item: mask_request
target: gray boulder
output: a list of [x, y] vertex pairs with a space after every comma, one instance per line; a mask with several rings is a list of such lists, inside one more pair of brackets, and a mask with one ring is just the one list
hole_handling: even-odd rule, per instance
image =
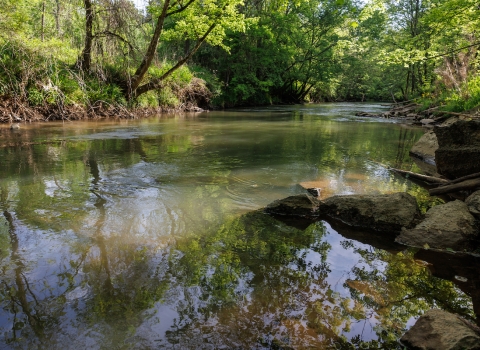
[[416, 157], [421, 159], [426, 162], [431, 164], [435, 164], [435, 152], [438, 148], [438, 141], [436, 136], [433, 131], [429, 131], [422, 136], [415, 144], [410, 151], [410, 154]]
[[373, 195], [351, 195], [335, 196], [325, 199], [320, 205], [320, 213], [341, 221], [351, 226], [359, 227], [376, 230], [377, 231], [397, 233], [404, 227], [409, 228], [414, 227], [421, 215], [417, 205], [416, 199], [407, 193], [393, 193], [395, 194]]
[[471, 214], [480, 219], [480, 190], [473, 193], [466, 199], [465, 203], [466, 203]]
[[269, 214], [278, 215], [290, 216], [309, 217], [317, 217], [319, 213], [319, 201], [311, 196], [304, 194], [299, 194], [301, 195], [292, 196], [282, 199], [274, 201], [265, 208], [265, 212]]
[[469, 248], [471, 240], [477, 237], [478, 233], [475, 227], [475, 219], [470, 213], [466, 204], [461, 201], [458, 200], [444, 204], [435, 206], [429, 209], [425, 216], [425, 219], [413, 229], [404, 229], [396, 239], [396, 242], [410, 246], [419, 247], [425, 247], [426, 244], [431, 248], [443, 249], [448, 248], [459, 251]]
[[449, 125], [437, 126], [433, 129], [437, 137], [439, 147], [435, 152], [435, 158], [438, 172], [450, 179], [453, 179], [475, 173], [480, 172], [480, 139], [480, 120], [468, 121], [459, 120]]
[[408, 331], [404, 335], [400, 340], [404, 345], [411, 349], [434, 350], [480, 350], [480, 335], [475, 331], [475, 326], [471, 325], [466, 321], [453, 314], [437, 309], [433, 309], [428, 311], [418, 319], [414, 326]]

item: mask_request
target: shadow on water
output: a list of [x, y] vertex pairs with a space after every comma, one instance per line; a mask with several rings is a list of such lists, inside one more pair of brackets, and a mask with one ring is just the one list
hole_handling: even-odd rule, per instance
[[428, 267], [433, 276], [446, 280], [452, 281], [459, 289], [472, 298], [473, 309], [476, 316], [476, 322], [480, 327], [480, 256], [476, 256], [468, 254], [461, 253], [441, 252], [421, 249], [415, 254], [415, 258], [429, 263]]

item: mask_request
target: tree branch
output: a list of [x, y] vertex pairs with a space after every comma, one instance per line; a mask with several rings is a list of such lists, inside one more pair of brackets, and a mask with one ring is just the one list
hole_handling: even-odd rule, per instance
[[101, 32], [94, 35], [94, 38], [109, 36], [112, 36], [117, 38], [123, 42], [128, 45], [131, 52], [135, 51], [135, 49], [131, 43], [120, 35], [107, 30], [102, 32]]
[[160, 77], [152, 80], [152, 81], [137, 88], [135, 92], [135, 96], [138, 96], [146, 92], [160, 87], [163, 80], [164, 80], [169, 76], [176, 70], [188, 61], [195, 53], [200, 47], [207, 37], [216, 26], [217, 22], [215, 20], [204, 34], [197, 42], [195, 46], [185, 57], [180, 60], [171, 68]]
[[166, 17], [179, 13], [183, 11], [191, 5], [195, 0], [189, 0], [186, 4], [177, 9], [167, 13]]

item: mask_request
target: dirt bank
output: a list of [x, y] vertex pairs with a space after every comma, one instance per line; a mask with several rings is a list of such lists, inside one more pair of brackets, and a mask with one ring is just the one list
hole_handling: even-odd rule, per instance
[[184, 104], [177, 108], [160, 107], [154, 108], [134, 107], [128, 108], [118, 104], [115, 105], [100, 101], [90, 106], [82, 106], [77, 104], [63, 105], [50, 105], [50, 104], [35, 106], [31, 106], [26, 102], [16, 98], [0, 97], [0, 123], [23, 123], [40, 122], [64, 120], [69, 121], [90, 119], [94, 120], [111, 118], [114, 119], [129, 119], [144, 118], [162, 113], [183, 112], [203, 112], [204, 110], [192, 104]]

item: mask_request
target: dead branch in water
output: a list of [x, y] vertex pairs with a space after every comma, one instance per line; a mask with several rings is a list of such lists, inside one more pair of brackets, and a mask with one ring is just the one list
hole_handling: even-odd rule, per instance
[[423, 181], [431, 183], [440, 184], [448, 184], [449, 182], [448, 180], [436, 177], [425, 175], [420, 174], [409, 171], [393, 168], [389, 168], [389, 169], [406, 177], [410, 177]]

